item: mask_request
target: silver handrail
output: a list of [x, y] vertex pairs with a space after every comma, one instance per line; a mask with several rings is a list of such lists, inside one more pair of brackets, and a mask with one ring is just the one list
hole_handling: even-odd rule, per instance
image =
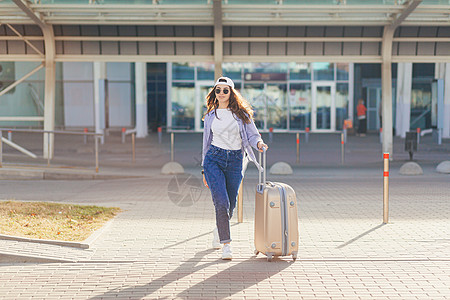
[[12, 132], [40, 133], [47, 134], [47, 142], [48, 146], [47, 153], [47, 165], [50, 166], [50, 134], [56, 134], [77, 135], [90, 136], [94, 136], [95, 144], [95, 163], [96, 173], [100, 172], [99, 171], [98, 150], [98, 139], [104, 134], [84, 132], [62, 131], [49, 130], [29, 129], [20, 129], [4, 128], [0, 128], [0, 168], [2, 168], [3, 158], [3, 151], [2, 147], [3, 131]]

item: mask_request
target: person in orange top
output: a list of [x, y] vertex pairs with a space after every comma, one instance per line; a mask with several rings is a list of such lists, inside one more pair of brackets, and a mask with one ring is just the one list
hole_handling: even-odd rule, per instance
[[366, 132], [367, 122], [366, 115], [367, 109], [364, 104], [364, 100], [363, 99], [359, 99], [357, 107], [358, 128], [358, 134], [361, 136], [365, 136]]

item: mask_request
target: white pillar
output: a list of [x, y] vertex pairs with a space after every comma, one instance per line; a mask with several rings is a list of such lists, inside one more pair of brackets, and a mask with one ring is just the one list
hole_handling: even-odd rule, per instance
[[136, 138], [145, 138], [148, 134], [147, 109], [147, 70], [145, 62], [135, 62], [135, 85], [136, 121]]
[[411, 99], [412, 79], [412, 63], [398, 63], [397, 82], [397, 99], [396, 122], [396, 135], [405, 138], [406, 132], [410, 130]]
[[[55, 124], [55, 87], [56, 83], [55, 76], [55, 63], [54, 59], [55, 55], [55, 44], [53, 27], [49, 25], [42, 27], [44, 37], [45, 49], [45, 84], [44, 107], [44, 130], [53, 131]], [[43, 154], [44, 158], [52, 158], [54, 151], [54, 134], [44, 134], [43, 141]]]
[[446, 63], [445, 66], [444, 88], [444, 114], [443, 137], [446, 138], [450, 138], [450, 63]]
[[353, 120], [354, 110], [353, 108], [354, 104], [354, 63], [349, 63], [349, 78], [348, 97], [348, 119]]
[[99, 134], [103, 134], [101, 138], [101, 143], [104, 143], [104, 131], [106, 127], [105, 118], [105, 104], [106, 92], [105, 88], [106, 78], [106, 62], [94, 62], [93, 68], [94, 74], [94, 112], [95, 128], [95, 132]]
[[381, 76], [382, 78], [382, 126], [383, 130], [382, 141], [382, 153], [390, 153], [390, 159], [392, 159], [393, 149], [393, 139], [392, 130], [393, 126], [392, 105], [392, 66], [391, 68], [392, 60], [392, 44], [395, 27], [391, 26], [385, 26], [383, 34], [382, 51], [382, 66], [381, 64], [382, 72]]
[[214, 51], [215, 73], [215, 79], [223, 75], [222, 65], [223, 59], [223, 35], [222, 12], [222, 0], [213, 0], [214, 27]]

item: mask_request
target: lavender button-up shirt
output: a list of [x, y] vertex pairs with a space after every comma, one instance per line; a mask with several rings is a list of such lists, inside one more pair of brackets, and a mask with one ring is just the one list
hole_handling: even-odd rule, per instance
[[[235, 115], [233, 113], [238, 123], [239, 127], [240, 135], [242, 139], [242, 151], [248, 155], [248, 157], [258, 168], [261, 172], [261, 167], [259, 164], [251, 147], [258, 149], [257, 146], [258, 142], [263, 141], [252, 119], [248, 124]], [[212, 123], [215, 117], [215, 110], [213, 110], [207, 114], [204, 119], [203, 149], [202, 154], [202, 167], [204, 160], [205, 156], [211, 145], [212, 139], [213, 134], [211, 128]]]

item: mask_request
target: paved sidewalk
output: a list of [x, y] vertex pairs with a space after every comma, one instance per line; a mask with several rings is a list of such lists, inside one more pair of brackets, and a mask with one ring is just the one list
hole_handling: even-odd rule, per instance
[[[270, 263], [261, 255], [253, 255], [254, 194], [258, 175], [252, 166], [247, 172], [244, 185], [244, 223], [232, 223], [234, 261], [228, 262], [220, 260], [220, 251], [209, 249], [215, 221], [209, 190], [201, 186], [198, 166], [195, 162], [195, 149], [199, 146], [198, 136], [179, 136], [178, 158], [186, 167], [186, 176], [159, 175], [159, 167], [169, 155], [163, 146], [151, 144], [153, 138], [138, 142], [137, 164], [129, 163], [129, 154], [118, 142], [104, 145], [102, 156], [105, 174], [123, 175], [123, 179], [95, 180], [0, 180], [0, 200], [43, 201], [118, 206], [124, 210], [85, 250], [52, 245], [0, 240], [0, 299], [285, 299], [450, 299], [450, 263], [450, 175], [435, 172], [436, 163], [449, 157], [449, 142], [439, 148], [431, 143], [422, 144], [429, 150], [416, 155], [425, 172], [423, 176], [400, 176], [397, 171], [408, 155], [398, 151], [397, 159], [391, 163], [390, 198], [390, 223], [382, 224], [382, 174], [377, 136], [368, 136], [365, 141], [353, 136], [347, 148], [352, 154], [344, 166], [340, 166], [339, 153], [335, 156], [334, 138], [313, 141], [304, 147], [303, 158], [311, 158], [294, 168], [294, 174], [289, 176], [268, 176], [269, 180], [286, 182], [294, 187], [298, 197], [300, 240], [299, 259], [294, 263], [290, 257], [277, 259]], [[278, 160], [295, 160], [295, 153], [274, 140], [269, 163]], [[78, 168], [88, 169], [92, 153], [77, 153], [69, 160]], [[22, 158], [7, 152], [8, 165]], [[176, 180], [188, 180], [186, 185], [176, 186]], [[30, 258], [27, 263], [20, 263], [20, 255]], [[70, 146], [59, 154], [66, 159]], [[322, 145], [321, 151], [315, 151], [313, 145]], [[21, 167], [31, 162], [20, 161]]]

